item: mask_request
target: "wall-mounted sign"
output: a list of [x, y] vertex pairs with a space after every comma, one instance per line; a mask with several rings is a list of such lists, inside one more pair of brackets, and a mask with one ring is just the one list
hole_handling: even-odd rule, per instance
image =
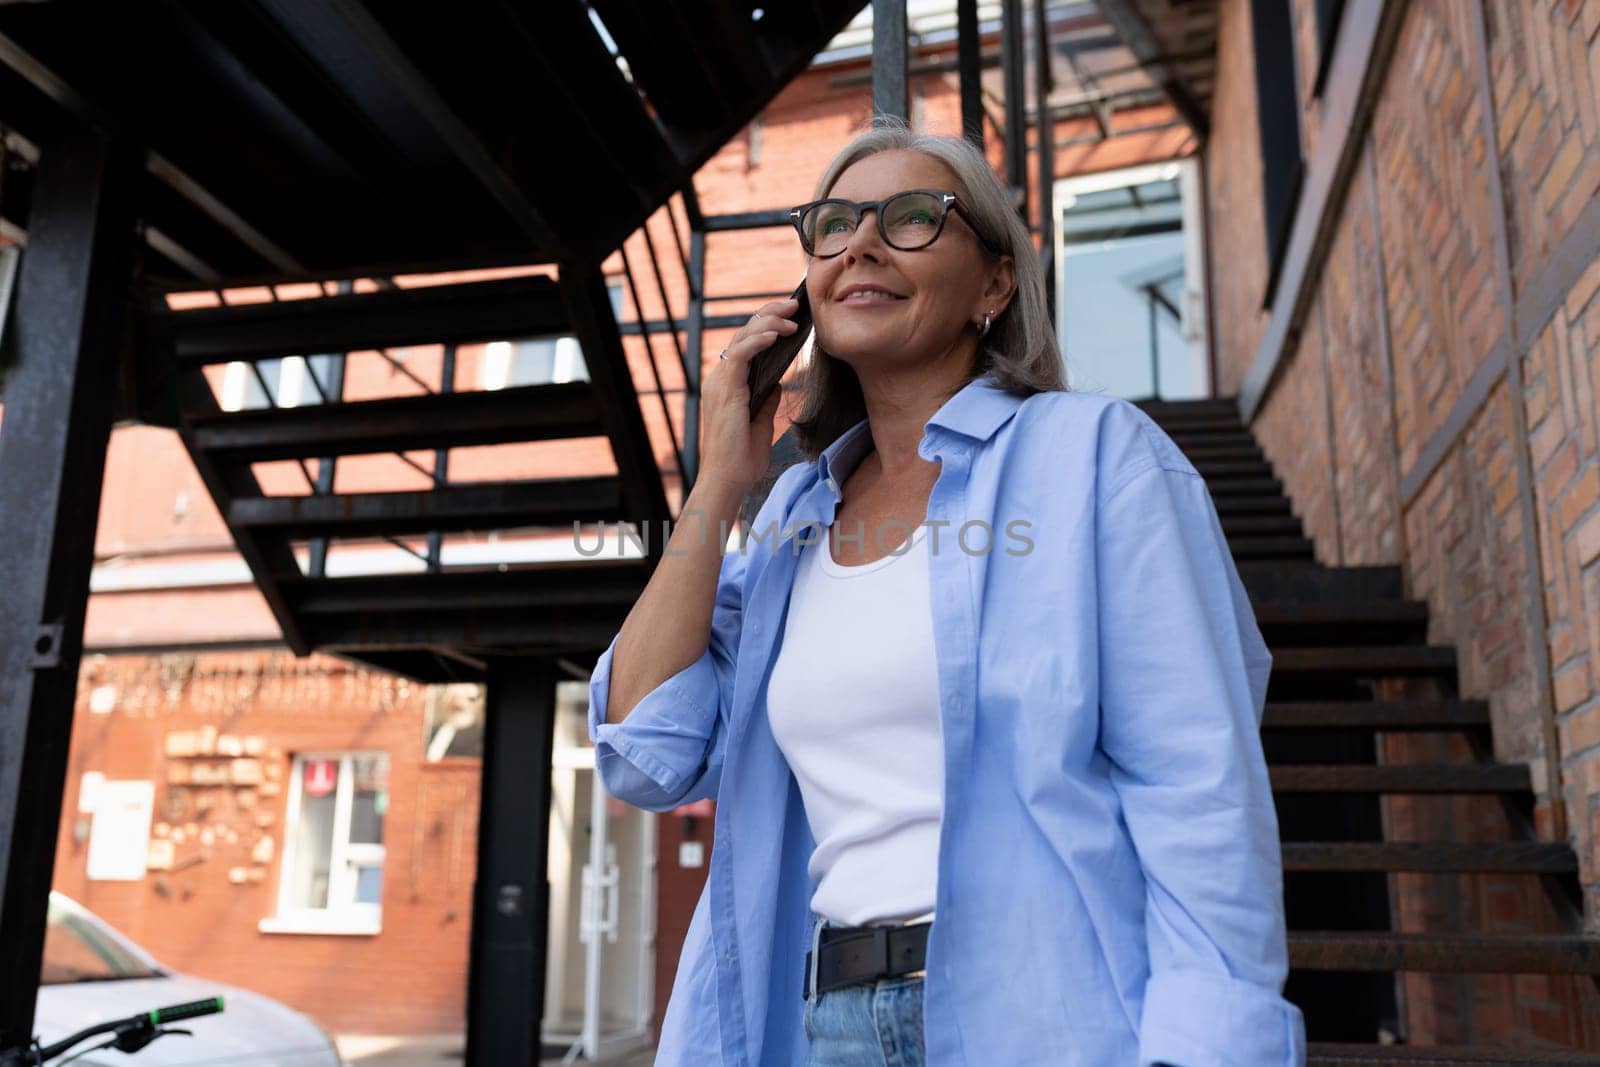
[[304, 792], [309, 797], [323, 797], [332, 793], [337, 785], [338, 763], [332, 760], [311, 760], [304, 763]]
[[148, 847], [154, 802], [154, 783], [150, 781], [105, 781], [97, 788], [87, 861], [87, 877], [92, 880], [136, 881], [144, 877], [148, 859]]

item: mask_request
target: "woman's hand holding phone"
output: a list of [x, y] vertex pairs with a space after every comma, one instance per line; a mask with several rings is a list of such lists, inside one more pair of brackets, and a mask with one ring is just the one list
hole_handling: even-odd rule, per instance
[[774, 422], [781, 391], [774, 388], [759, 409], [752, 414], [750, 386], [751, 362], [783, 339], [788, 340], [804, 328], [794, 318], [801, 308], [801, 301], [793, 297], [765, 304], [740, 328], [702, 384], [701, 399], [704, 431], [701, 468], [697, 483], [710, 481], [728, 486], [742, 497], [764, 476], [770, 459]]

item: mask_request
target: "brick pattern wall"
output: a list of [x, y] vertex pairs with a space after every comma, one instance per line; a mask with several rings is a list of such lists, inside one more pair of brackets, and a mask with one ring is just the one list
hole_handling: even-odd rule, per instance
[[[1326, 562], [1401, 564], [1409, 592], [1431, 606], [1430, 640], [1459, 648], [1461, 693], [1488, 700], [1494, 724], [1493, 753], [1469, 753], [1463, 741], [1423, 736], [1385, 740], [1386, 760], [1488, 759], [1529, 763], [1538, 797], [1536, 831], [1553, 835], [1552, 801], [1565, 804], [1569, 839], [1579, 854], [1589, 927], [1600, 921], [1600, 623], [1600, 416], [1594, 386], [1600, 342], [1600, 261], [1594, 261], [1595, 196], [1600, 184], [1600, 0], [1482, 0], [1490, 91], [1483, 92], [1473, 3], [1408, 5], [1362, 152], [1334, 215], [1328, 255], [1313, 268], [1308, 317], [1253, 425]], [[1208, 157], [1221, 383], [1236, 385], [1258, 353], [1263, 255], [1247, 0], [1221, 4], [1216, 124]], [[1538, 1040], [1600, 1049], [1600, 1002], [1591, 983], [1554, 976], [1405, 976], [1402, 986], [1411, 1041]], [[1531, 879], [1396, 877], [1396, 912], [1404, 930], [1471, 929], [1492, 933], [1554, 932], [1557, 914]], [[1480, 799], [1396, 798], [1384, 806], [1395, 839], [1503, 839], [1514, 832], [1497, 807]], [[1308, 0], [1294, 0], [1302, 82], [1315, 58]], [[1316, 151], [1320, 118], [1302, 83], [1307, 144]], [[1545, 796], [1547, 760], [1560, 761], [1562, 797]], [[1507, 307], [1499, 253], [1503, 229], [1515, 311]], [[1544, 707], [1540, 652], [1548, 652], [1554, 708]], [[1545, 722], [1555, 715], [1560, 751], [1547, 752]], [[1517, 396], [1506, 368], [1520, 368], [1524, 388]], [[1540, 593], [1548, 630], [1532, 625]]]
[[[422, 686], [317, 654], [300, 661], [285, 652], [87, 658], [81, 672], [55, 886], [110, 922], [175, 970], [251, 989], [285, 1002], [331, 1030], [370, 1033], [431, 1033], [459, 1028], [463, 1013], [477, 832], [478, 760], [425, 761]], [[297, 751], [384, 751], [389, 757], [389, 807], [385, 816], [382, 933], [362, 936], [262, 933], [257, 924], [276, 913], [290, 769]], [[150, 780], [156, 784], [155, 838], [174, 841], [174, 867], [136, 882], [89, 881], [86, 871], [88, 845], [74, 833], [80, 782], [93, 770], [112, 780]], [[194, 783], [193, 767], [222, 761], [167, 757], [166, 740], [170, 734], [204, 731], [221, 738], [262, 739], [260, 785]]]
[[1600, 6], [1590, 0], [1575, 2], [1539, 0], [1485, 0], [1490, 63], [1497, 120], [1497, 155], [1503, 175], [1514, 277], [1521, 292], [1550, 257], [1600, 187]]
[[1262, 307], [1267, 281], [1263, 192], [1253, 70], [1253, 37], [1247, 0], [1219, 3], [1212, 129], [1206, 152], [1208, 231], [1212, 266], [1210, 282], [1216, 352], [1217, 393], [1234, 396], [1266, 329], [1268, 318]]

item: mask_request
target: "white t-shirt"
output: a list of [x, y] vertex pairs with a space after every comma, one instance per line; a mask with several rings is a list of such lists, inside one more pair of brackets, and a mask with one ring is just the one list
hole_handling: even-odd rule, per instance
[[813, 911], [837, 925], [895, 923], [928, 918], [934, 909], [943, 779], [943, 746], [930, 593], [928, 548], [930, 528], [924, 523], [885, 557], [856, 567], [834, 562], [829, 536], [803, 548], [794, 580], [782, 642], [771, 672], [767, 699], [771, 731], [797, 779], [816, 846], [809, 864]]

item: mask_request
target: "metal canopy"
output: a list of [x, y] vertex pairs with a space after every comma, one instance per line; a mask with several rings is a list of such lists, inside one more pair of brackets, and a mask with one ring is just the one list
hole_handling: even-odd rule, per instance
[[601, 256], [612, 250], [799, 71], [861, 5], [828, 0], [758, 9], [751, 3], [593, 4], [472, 2], [452, 6], [447, 19], [428, 6], [337, 1], [263, 0], [228, 4], [151, 0], [106, 5], [83, 0], [0, 5], [0, 123], [36, 145], [68, 115], [132, 137], [152, 149], [145, 221], [157, 234], [150, 272], [177, 288], [204, 282], [336, 277]]

